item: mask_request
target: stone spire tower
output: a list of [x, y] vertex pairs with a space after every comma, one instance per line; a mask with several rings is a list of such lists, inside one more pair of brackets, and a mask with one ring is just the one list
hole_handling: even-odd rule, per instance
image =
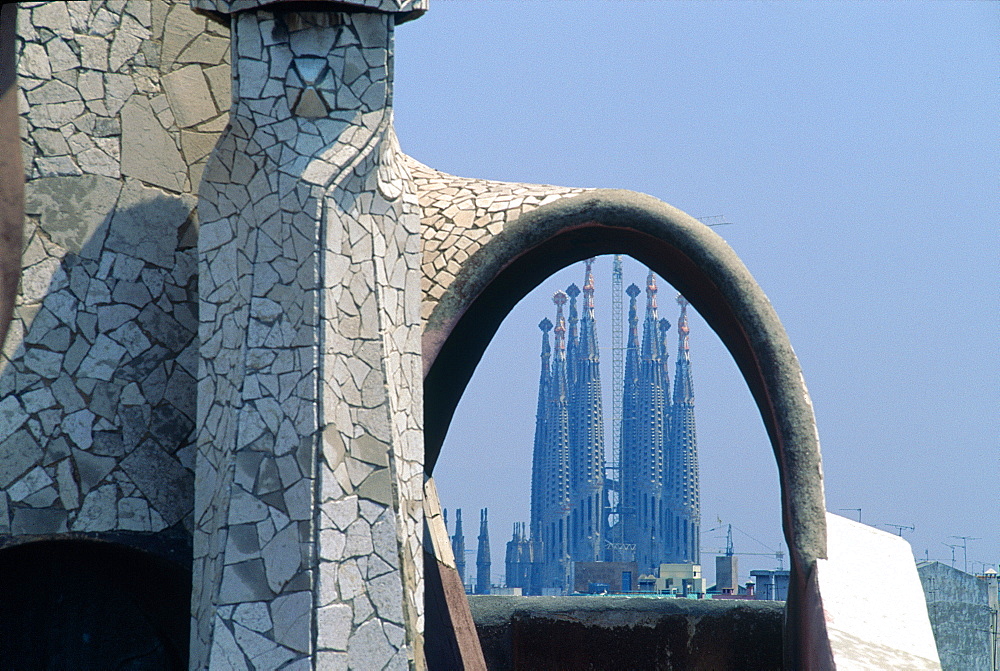
[[[600, 360], [595, 320], [594, 297], [593, 259], [587, 259], [585, 272], [583, 312], [577, 341], [573, 344], [575, 301], [571, 302], [570, 341], [574, 348], [572, 358], [568, 354], [570, 373], [569, 426], [570, 504], [569, 535], [569, 550], [573, 561], [599, 561], [603, 556], [604, 512], [604, 427], [600, 373]], [[566, 292], [573, 298], [580, 292], [574, 284]]]
[[466, 585], [465, 571], [466, 567], [465, 554], [465, 543], [462, 519], [462, 511], [460, 508], [456, 510], [456, 516], [455, 533], [451, 538], [452, 548], [456, 563], [456, 567], [463, 585]]
[[639, 359], [640, 347], [638, 332], [637, 297], [642, 291], [633, 282], [626, 290], [629, 300], [628, 325], [622, 395], [621, 460], [619, 477], [620, 505], [620, 524], [622, 528], [616, 530], [615, 540], [631, 546], [637, 534], [637, 513], [639, 509], [639, 492], [631, 484], [635, 482], [639, 461], [638, 451], [640, 418], [637, 398], [639, 383], [640, 363]]
[[[547, 470], [549, 464], [548, 445], [550, 408], [549, 399], [552, 375], [551, 368], [551, 351], [549, 333], [554, 326], [547, 317], [537, 325], [542, 332], [541, 366], [536, 414], [536, 424], [533, 449], [529, 533], [533, 557], [540, 561], [545, 555], [544, 544], [542, 540], [548, 499], [550, 495], [547, 489], [549, 474]], [[539, 594], [542, 586], [542, 565], [538, 564], [532, 572], [528, 591], [532, 594]]]
[[475, 594], [490, 594], [491, 588], [491, 569], [490, 546], [488, 524], [488, 508], [481, 509], [480, 530], [478, 538], [477, 559], [477, 577], [475, 589]]
[[624, 481], [624, 486], [635, 489], [635, 532], [636, 558], [640, 571], [651, 570], [667, 556], [664, 540], [664, 445], [668, 432], [668, 391], [665, 386], [661, 357], [662, 341], [656, 301], [658, 289], [655, 275], [650, 271], [646, 283], [646, 307], [635, 397], [636, 430], [633, 434], [634, 443], [627, 458], [623, 452], [623, 462], [633, 461], [630, 468], [632, 477]]
[[522, 593], [526, 594], [531, 587], [532, 561], [531, 543], [525, 532], [524, 524], [520, 522], [514, 522], [512, 537], [506, 546], [505, 565], [505, 585], [509, 588], [522, 588]]
[[673, 522], [671, 532], [671, 545], [676, 553], [672, 561], [684, 563], [700, 563], [700, 492], [694, 408], [694, 398], [689, 346], [689, 329], [687, 315], [688, 301], [678, 294], [677, 300], [681, 307], [678, 323], [678, 349], [673, 400], [671, 412], [670, 451], [670, 505], [673, 510]]
[[579, 324], [579, 316], [577, 304], [577, 300], [581, 292], [578, 286], [574, 283], [566, 288], [566, 293], [569, 298], [569, 304], [567, 322], [567, 342], [566, 346], [567, 368], [567, 382], [571, 388], [575, 385], [578, 373], [577, 364], [579, 357], [577, 350], [580, 341]]
[[563, 309], [568, 300], [567, 293], [558, 290], [552, 298], [557, 307], [554, 349], [551, 378], [547, 398], [546, 436], [544, 446], [542, 493], [544, 504], [541, 514], [541, 540], [543, 545], [545, 570], [540, 587], [562, 588], [567, 584], [570, 567], [568, 536], [570, 503], [569, 452], [569, 400], [568, 367], [566, 356], [566, 322]]

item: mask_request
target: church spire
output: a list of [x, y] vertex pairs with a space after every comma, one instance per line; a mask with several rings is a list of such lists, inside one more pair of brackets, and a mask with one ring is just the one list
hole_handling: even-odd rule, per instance
[[569, 547], [571, 558], [575, 561], [597, 561], [603, 558], [604, 508], [604, 430], [599, 352], [596, 329], [594, 303], [593, 259], [587, 259], [585, 272], [583, 309], [578, 340], [571, 365], [576, 374], [571, 381], [569, 413], [569, 458], [571, 482], [570, 494]]
[[647, 300], [645, 317], [643, 326], [642, 357], [643, 361], [658, 361], [660, 348], [656, 298], [658, 291], [655, 275], [650, 271], [647, 276], [646, 287]]
[[549, 427], [549, 415], [551, 380], [551, 351], [549, 333], [554, 326], [548, 318], [543, 318], [538, 326], [542, 333], [541, 360], [532, 461], [531, 499], [530, 524], [529, 528], [531, 541], [536, 544], [540, 542], [542, 521], [546, 504], [545, 477], [547, 468]]
[[491, 590], [491, 568], [490, 547], [488, 523], [488, 508], [481, 509], [480, 530], [478, 538], [477, 559], [477, 579], [475, 591], [476, 594], [490, 594]]
[[677, 301], [681, 308], [678, 324], [678, 351], [673, 395], [671, 443], [672, 461], [677, 465], [673, 469], [672, 496], [674, 508], [677, 514], [676, 527], [676, 546], [683, 551], [678, 561], [696, 563], [700, 561], [700, 488], [694, 408], [694, 397], [691, 370], [687, 308], [689, 302], [678, 293]]
[[568, 364], [567, 373], [568, 383], [572, 385], [577, 379], [577, 349], [579, 345], [579, 318], [577, 304], [577, 299], [581, 292], [578, 286], [574, 283], [567, 287], [565, 294], [569, 297], [569, 303], [567, 325], [567, 337], [566, 352]]
[[569, 533], [570, 489], [569, 474], [569, 407], [566, 350], [566, 322], [563, 310], [568, 298], [566, 292], [558, 291], [552, 297], [557, 309], [554, 331], [555, 335], [549, 403], [548, 432], [546, 448], [548, 465], [546, 474], [547, 508], [542, 534], [542, 540], [550, 573], [545, 578], [545, 587], [561, 587], [566, 585], [570, 562], [568, 545]]
[[462, 520], [462, 508], [456, 509], [456, 517], [455, 532], [451, 539], [453, 553], [455, 557], [456, 567], [460, 577], [463, 587], [466, 583], [465, 576], [466, 561], [465, 560], [465, 547], [464, 534]]

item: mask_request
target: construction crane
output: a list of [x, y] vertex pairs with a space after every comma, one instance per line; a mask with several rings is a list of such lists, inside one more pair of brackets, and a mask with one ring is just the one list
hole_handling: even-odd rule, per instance
[[784, 553], [781, 549], [771, 552], [764, 553], [752, 552], [735, 552], [732, 537], [733, 524], [725, 524], [708, 530], [707, 534], [727, 526], [727, 534], [726, 549], [701, 548], [700, 551], [707, 554], [712, 554], [730, 556], [736, 555], [749, 556], [763, 556], [774, 557], [777, 561], [779, 566], [778, 570], [783, 570], [783, 563]]
[[624, 543], [624, 529], [622, 512], [621, 471], [621, 433], [623, 408], [622, 399], [624, 375], [623, 282], [622, 255], [614, 255], [612, 276], [612, 425], [611, 468], [615, 483], [614, 490], [616, 499], [612, 509], [617, 511], [617, 546]]

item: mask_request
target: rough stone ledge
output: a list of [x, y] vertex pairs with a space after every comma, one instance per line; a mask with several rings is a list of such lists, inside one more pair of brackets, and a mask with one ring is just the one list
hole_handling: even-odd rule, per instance
[[570, 597], [469, 596], [470, 605], [489, 671], [516, 669], [712, 669], [716, 671], [751, 669], [782, 669], [782, 626], [785, 610], [783, 601], [699, 600], [620, 596]]
[[110, 543], [140, 550], [174, 563], [189, 571], [192, 564], [192, 540], [190, 532], [186, 531], [181, 523], [158, 532], [120, 531], [96, 532], [70, 532], [50, 534], [20, 535], [0, 534], [0, 550], [41, 541], [89, 541]]

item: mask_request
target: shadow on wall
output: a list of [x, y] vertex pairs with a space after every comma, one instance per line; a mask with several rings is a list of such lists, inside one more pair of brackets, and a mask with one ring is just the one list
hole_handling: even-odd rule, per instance
[[9, 358], [0, 377], [0, 511], [0, 533], [40, 535], [68, 532], [131, 532], [140, 547], [142, 535], [174, 527], [172, 536], [188, 546], [177, 550], [190, 557], [191, 512], [193, 505], [194, 431], [198, 342], [196, 228], [191, 218], [193, 197], [178, 198], [130, 179], [122, 181], [92, 176], [41, 178], [29, 183], [26, 198], [27, 218], [21, 292], [5, 354]]
[[179, 670], [187, 668], [191, 571], [147, 553], [109, 543], [76, 540], [43, 541], [0, 550], [0, 574], [7, 579], [0, 595], [0, 669], [122, 669]]

